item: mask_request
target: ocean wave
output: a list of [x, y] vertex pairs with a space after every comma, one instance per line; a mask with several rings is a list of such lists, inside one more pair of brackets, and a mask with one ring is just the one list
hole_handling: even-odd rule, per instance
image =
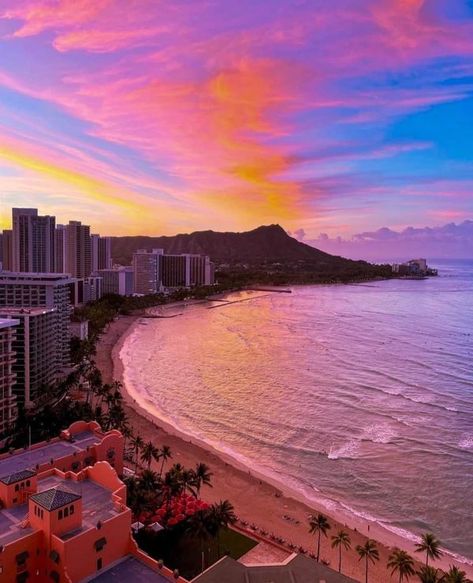
[[458, 446], [462, 449], [468, 450], [473, 449], [473, 434], [470, 434], [465, 436], [459, 441]]
[[399, 436], [399, 432], [390, 424], [378, 423], [367, 426], [363, 431], [360, 436], [347, 442], [341, 446], [335, 449], [331, 448], [328, 454], [328, 459], [334, 460], [342, 458], [357, 459], [360, 455], [362, 442], [370, 442], [378, 444], [387, 444], [391, 443], [393, 439]]

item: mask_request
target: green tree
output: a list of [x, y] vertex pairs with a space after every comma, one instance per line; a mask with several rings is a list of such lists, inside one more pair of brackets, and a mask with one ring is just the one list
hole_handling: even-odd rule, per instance
[[351, 541], [350, 537], [348, 533], [342, 530], [340, 530], [337, 534], [332, 536], [332, 542], [331, 544], [332, 548], [338, 548], [339, 556], [339, 563], [338, 570], [341, 574], [342, 556], [342, 548], [348, 551], [351, 547]]
[[309, 533], [317, 535], [317, 561], [321, 560], [320, 559], [320, 553], [321, 537], [322, 533], [327, 538], [327, 532], [331, 527], [328, 520], [326, 516], [320, 513], [315, 516], [310, 516], [309, 521]]
[[369, 563], [375, 564], [376, 561], [379, 561], [379, 552], [376, 545], [375, 541], [368, 539], [364, 545], [357, 545], [356, 550], [360, 558], [359, 560], [365, 559], [365, 583], [368, 583], [368, 579]]
[[151, 441], [147, 442], [142, 448], [141, 455], [141, 461], [147, 464], [148, 471], [154, 458], [155, 460], [159, 454], [157, 449]]
[[387, 566], [392, 569], [391, 574], [392, 575], [397, 572], [399, 575], [399, 583], [402, 583], [403, 579], [407, 579], [415, 574], [414, 561], [412, 557], [405, 551], [395, 548], [389, 557], [388, 561]]
[[426, 552], [426, 559], [425, 566], [428, 567], [429, 565], [429, 559], [433, 559], [432, 560], [440, 558], [443, 554], [440, 549], [440, 541], [436, 538], [434, 534], [430, 533], [424, 533], [421, 537], [421, 541], [416, 544], [416, 552]]
[[465, 572], [460, 570], [455, 566], [450, 566], [449, 570], [441, 579], [442, 583], [471, 583], [471, 581], [467, 579]]
[[441, 579], [440, 575], [438, 570], [430, 566], [424, 566], [417, 572], [418, 578], [419, 576], [420, 583], [440, 583]]
[[212, 487], [211, 480], [213, 474], [205, 463], [197, 463], [195, 470], [195, 486], [198, 498], [200, 496], [200, 492], [202, 485], [206, 485]]
[[166, 445], [163, 445], [160, 452], [160, 457], [162, 461], [161, 464], [160, 471], [159, 475], [162, 476], [163, 468], [164, 468], [164, 464], [168, 459], [172, 458], [172, 455], [170, 447]]
[[144, 446], [144, 441], [142, 437], [138, 434], [138, 435], [132, 438], [132, 445], [134, 452], [135, 468], [135, 472], [137, 471], [138, 467], [139, 457], [139, 453], [142, 449]]
[[237, 520], [233, 505], [227, 500], [222, 500], [218, 503], [213, 504], [210, 508], [210, 512], [214, 522], [216, 529], [217, 544], [218, 558], [220, 558], [220, 532], [222, 528], [228, 528], [229, 525], [234, 524]]

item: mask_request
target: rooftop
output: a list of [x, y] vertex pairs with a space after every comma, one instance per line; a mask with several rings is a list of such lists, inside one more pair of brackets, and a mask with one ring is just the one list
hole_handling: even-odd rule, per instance
[[48, 511], [52, 511], [72, 503], [81, 498], [80, 495], [58, 487], [52, 488], [30, 496], [33, 501]]
[[[75, 481], [71, 479], [65, 480], [57, 475], [52, 475], [38, 481], [37, 493], [31, 496], [33, 500], [48, 510], [54, 510], [64, 505], [82, 498], [82, 527], [63, 534], [59, 538], [66, 540], [71, 538], [80, 532], [96, 527], [98, 522], [103, 522], [118, 514], [113, 502], [111, 491], [88, 479], [80, 481]], [[28, 503], [0, 511], [0, 545], [4, 545], [24, 537], [34, 530], [29, 526], [25, 526], [28, 513]]]
[[128, 556], [117, 564], [99, 574], [95, 577], [87, 580], [88, 582], [101, 583], [115, 583], [118, 581], [129, 581], [135, 583], [169, 583], [169, 579], [151, 569], [151, 568], [131, 556]]
[[0, 478], [0, 482], [1, 482], [7, 485], [23, 480], [33, 477], [36, 473], [35, 471], [26, 469], [28, 470], [23, 470], [1, 477]]
[[20, 453], [16, 453], [0, 460], [0, 480], [4, 482], [7, 477], [25, 470], [35, 470], [37, 465], [47, 464], [51, 458], [56, 460], [74, 453], [82, 451], [88, 446], [98, 443], [99, 439], [90, 431], [75, 434], [73, 442], [63, 440], [47, 443], [40, 447], [32, 449], [28, 449]]
[[297, 554], [280, 564], [247, 566], [240, 563], [229, 557], [225, 557], [194, 579], [193, 583], [282, 583], [355, 583], [353, 580], [303, 555]]
[[19, 320], [7, 319], [0, 318], [0, 329], [3, 329], [15, 326], [19, 324], [20, 323]]
[[28, 315], [36, 316], [54, 312], [57, 310], [54, 308], [32, 307], [6, 307], [2, 306], [0, 309], [0, 317], [7, 316], [11, 316], [20, 317]]
[[74, 282], [77, 280], [68, 274], [46, 273], [17, 272], [16, 272], [4, 271], [0, 273], [0, 281], [8, 280], [17, 281], [27, 281], [51, 283], [57, 282], [60, 283], [69, 283]]
[[90, 480], [77, 481], [69, 480], [65, 481], [59, 477], [54, 475], [44, 479], [38, 483], [38, 490], [42, 491], [53, 488], [66, 489], [71, 494], [78, 496], [74, 499], [82, 498], [82, 526], [78, 529], [63, 534], [61, 537], [64, 540], [71, 538], [81, 532], [96, 527], [98, 522], [103, 522], [118, 514], [113, 501], [111, 491], [96, 483]]

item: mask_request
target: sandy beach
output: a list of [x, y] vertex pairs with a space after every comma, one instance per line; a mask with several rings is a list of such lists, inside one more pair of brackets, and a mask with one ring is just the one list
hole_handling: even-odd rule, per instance
[[[126, 412], [133, 428], [147, 441], [151, 440], [158, 445], [166, 444], [171, 447], [173, 458], [168, 463], [179, 463], [191, 467], [200, 462], [206, 463], [213, 473], [213, 488], [204, 488], [203, 496], [208, 502], [230, 499], [239, 518], [277, 535], [296, 545], [314, 551], [316, 538], [308, 533], [308, 515], [320, 511], [329, 517], [331, 525], [328, 539], [322, 538], [321, 558], [328, 561], [333, 569], [338, 567], [338, 551], [330, 548], [330, 537], [341, 529], [348, 530], [351, 538], [352, 549], [343, 553], [342, 572], [359, 581], [364, 581], [364, 568], [354, 548], [359, 544], [363, 544], [368, 537], [379, 542], [380, 562], [370, 566], [370, 582], [385, 583], [398, 581], [398, 575], [391, 576], [386, 566], [391, 547], [397, 546], [406, 550], [422, 561], [423, 557], [414, 553], [414, 543], [389, 532], [377, 524], [353, 517], [348, 520], [344, 517], [341, 522], [331, 513], [295, 498], [295, 493], [243, 467], [239, 467], [236, 461], [218, 452], [212, 450], [205, 444], [196, 442], [173, 427], [162, 422], [140, 407], [127, 392], [125, 387]], [[123, 380], [123, 367], [119, 355], [123, 342], [139, 316], [123, 316], [110, 324], [98, 342], [96, 360], [105, 381]], [[452, 557], [446, 556], [433, 564], [440, 569], [454, 563]], [[459, 567], [473, 578], [473, 566], [458, 563]]]

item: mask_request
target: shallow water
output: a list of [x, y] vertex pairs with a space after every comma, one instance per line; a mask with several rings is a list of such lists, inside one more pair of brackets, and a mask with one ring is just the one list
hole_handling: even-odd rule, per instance
[[[473, 559], [473, 262], [437, 263], [441, 276], [420, 281], [387, 281], [363, 285], [298, 287], [290, 294], [254, 294], [251, 300], [211, 309], [200, 305], [186, 308], [183, 315], [172, 319], [147, 320], [129, 335], [120, 353], [126, 368], [125, 381], [140, 400], [159, 411], [160, 415], [180, 428], [247, 462], [326, 505], [383, 522], [387, 527], [406, 536], [432, 529], [451, 551]], [[249, 297], [236, 294], [232, 299]]]

